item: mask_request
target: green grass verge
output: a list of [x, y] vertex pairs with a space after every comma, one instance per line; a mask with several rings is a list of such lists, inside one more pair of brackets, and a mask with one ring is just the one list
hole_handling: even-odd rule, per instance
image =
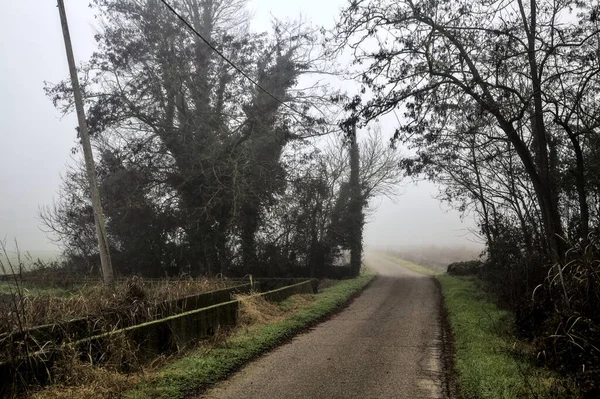
[[166, 367], [153, 380], [143, 383], [123, 396], [127, 399], [155, 398], [174, 399], [183, 399], [188, 395], [198, 391], [222, 379], [245, 363], [272, 348], [346, 304], [350, 298], [359, 292], [375, 277], [369, 273], [354, 279], [342, 281], [316, 295], [314, 301], [307, 307], [301, 309], [282, 321], [268, 325], [255, 330], [238, 334], [234, 336], [225, 343], [216, 347], [207, 354], [192, 354]]
[[455, 340], [456, 366], [460, 397], [468, 399], [561, 398], [569, 397], [559, 387], [557, 375], [536, 366], [531, 359], [531, 349], [524, 343], [517, 340], [511, 333], [513, 322], [510, 314], [500, 309], [487, 298], [477, 281], [472, 278], [462, 278], [445, 275], [436, 276], [441, 284], [443, 294]]
[[435, 275], [439, 274], [434, 271], [416, 264], [391, 255], [386, 254], [384, 257], [389, 260], [401, 266], [410, 270], [422, 274], [431, 275]]
[[[58, 287], [42, 287], [27, 283], [21, 283], [21, 288], [23, 296], [38, 296], [45, 295], [64, 298], [68, 297], [75, 294], [77, 292], [74, 290], [70, 290]], [[16, 285], [11, 281], [6, 282], [0, 282], [0, 295], [14, 295], [18, 296], [18, 291]]]

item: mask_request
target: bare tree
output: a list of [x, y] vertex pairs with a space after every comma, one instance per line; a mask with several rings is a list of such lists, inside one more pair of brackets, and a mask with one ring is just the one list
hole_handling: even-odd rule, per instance
[[[477, 118], [481, 115], [490, 115], [497, 130], [490, 136], [497, 141], [508, 141], [516, 153], [532, 186], [541, 212], [546, 239], [553, 258], [560, 262], [564, 253], [564, 231], [558, 203], [557, 164], [553, 156], [556, 151], [556, 122], [548, 113], [551, 103], [567, 103], [557, 98], [559, 83], [584, 76], [595, 77], [598, 61], [571, 62], [572, 54], [595, 46], [598, 41], [597, 20], [592, 17], [596, 5], [572, 1], [560, 2], [531, 1], [527, 4], [521, 1], [478, 1], [465, 4], [459, 1], [354, 1], [343, 13], [336, 31], [341, 44], [350, 44], [359, 63], [369, 63], [362, 73], [362, 82], [373, 92], [373, 98], [364, 102], [357, 96], [349, 105], [365, 122], [396, 109], [403, 109], [406, 122], [397, 130], [397, 138], [414, 143], [452, 139], [447, 134], [456, 131], [460, 118]], [[368, 43], [376, 43], [377, 49], [373, 52], [362, 50], [369, 47]], [[567, 150], [577, 152], [576, 146]]]

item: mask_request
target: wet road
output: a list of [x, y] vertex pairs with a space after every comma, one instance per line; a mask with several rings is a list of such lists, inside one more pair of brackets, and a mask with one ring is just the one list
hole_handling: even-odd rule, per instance
[[412, 272], [376, 255], [368, 255], [367, 264], [378, 273], [377, 279], [343, 311], [304, 334], [299, 335], [290, 342], [251, 363], [232, 376], [204, 394], [202, 398], [221, 399], [276, 399], [338, 398], [342, 399], [387, 398], [442, 398], [443, 375], [440, 357], [441, 331], [439, 308], [440, 304], [440, 294], [433, 278]]

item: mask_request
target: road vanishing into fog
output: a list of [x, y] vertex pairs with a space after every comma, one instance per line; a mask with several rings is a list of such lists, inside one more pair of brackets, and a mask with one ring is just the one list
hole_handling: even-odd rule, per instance
[[411, 271], [376, 255], [367, 254], [367, 264], [378, 273], [377, 279], [343, 311], [248, 365], [204, 394], [201, 398], [220, 399], [285, 399], [333, 398], [348, 399], [387, 398], [442, 398], [444, 383], [441, 356], [441, 338], [442, 334], [440, 318], [441, 295], [434, 279]]

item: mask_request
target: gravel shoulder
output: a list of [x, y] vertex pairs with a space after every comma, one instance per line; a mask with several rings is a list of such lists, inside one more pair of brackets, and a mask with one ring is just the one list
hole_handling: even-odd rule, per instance
[[443, 372], [441, 354], [440, 291], [433, 278], [407, 270], [386, 259], [369, 254], [366, 263], [379, 274], [377, 279], [342, 312], [243, 368], [227, 380], [220, 383], [200, 397], [218, 399], [233, 398], [240, 399], [353, 398], [443, 398]]

